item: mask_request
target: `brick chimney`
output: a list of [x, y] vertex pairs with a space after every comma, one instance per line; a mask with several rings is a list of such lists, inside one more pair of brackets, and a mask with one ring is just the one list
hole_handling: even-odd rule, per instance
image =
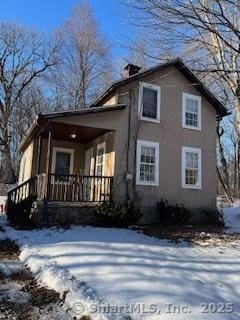
[[128, 63], [130, 64], [127, 64], [124, 68], [124, 73], [123, 71], [124, 78], [127, 78], [139, 72], [141, 68], [141, 67]]

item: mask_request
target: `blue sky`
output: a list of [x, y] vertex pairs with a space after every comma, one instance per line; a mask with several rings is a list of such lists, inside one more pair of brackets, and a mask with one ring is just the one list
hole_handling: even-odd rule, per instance
[[[72, 6], [80, 1], [77, 0], [0, 0], [0, 21], [10, 21], [19, 22], [25, 25], [37, 28], [42, 31], [52, 31], [68, 17]], [[120, 16], [119, 3], [115, 0], [89, 0], [90, 5], [92, 8], [101, 30], [113, 46], [113, 53], [116, 57], [124, 51], [120, 49], [120, 39], [123, 39], [126, 31], [129, 35], [129, 27], [122, 20]]]

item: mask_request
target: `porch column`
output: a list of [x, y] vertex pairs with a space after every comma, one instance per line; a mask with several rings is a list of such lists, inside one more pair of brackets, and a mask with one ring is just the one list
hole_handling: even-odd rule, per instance
[[49, 127], [48, 132], [48, 142], [47, 149], [46, 168], [47, 179], [46, 184], [46, 192], [44, 202], [44, 213], [46, 224], [48, 224], [48, 203], [50, 196], [51, 178], [51, 165], [52, 147], [52, 134], [51, 127]]
[[42, 136], [40, 135], [38, 139], [38, 145], [37, 158], [38, 156], [37, 162], [37, 166], [36, 173], [37, 175], [40, 174], [40, 170], [41, 158], [42, 142]]
[[49, 128], [48, 133], [48, 141], [47, 150], [46, 167], [46, 174], [50, 174], [51, 172], [51, 157], [52, 151], [51, 153], [52, 149], [52, 133], [51, 128]]

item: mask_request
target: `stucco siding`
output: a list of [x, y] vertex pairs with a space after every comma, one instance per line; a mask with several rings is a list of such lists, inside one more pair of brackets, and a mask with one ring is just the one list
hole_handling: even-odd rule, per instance
[[104, 101], [102, 105], [105, 106], [109, 106], [113, 105], [118, 104], [118, 94], [116, 93], [112, 95], [110, 97]]
[[[141, 81], [152, 83], [161, 87], [161, 98], [160, 123], [154, 123], [146, 121], [138, 120], [139, 82], [135, 82], [130, 85], [123, 87], [119, 95], [119, 103], [126, 103], [131, 104], [131, 149], [134, 150], [134, 145], [136, 140], [147, 140], [159, 143], [159, 186], [142, 186], [136, 185], [135, 190], [140, 200], [141, 205], [145, 207], [152, 207], [162, 198], [166, 199], [171, 203], [182, 203], [188, 207], [195, 208], [203, 207], [208, 208], [215, 207], [216, 203], [216, 113], [214, 108], [202, 97], [202, 130], [200, 131], [182, 128], [182, 93], [185, 92], [201, 96], [195, 87], [186, 80], [178, 70], [174, 68], [169, 69], [147, 77]], [[181, 150], [183, 146], [188, 147], [200, 148], [202, 151], [202, 190], [197, 190], [183, 189], [181, 183]], [[130, 157], [130, 171], [135, 176], [136, 157], [133, 151]]]
[[22, 183], [31, 178], [32, 174], [33, 155], [34, 142], [32, 141], [24, 151], [21, 157], [20, 165], [19, 178], [19, 184]]

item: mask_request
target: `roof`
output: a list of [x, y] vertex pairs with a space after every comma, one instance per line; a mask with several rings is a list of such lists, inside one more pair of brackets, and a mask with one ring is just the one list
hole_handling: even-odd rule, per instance
[[126, 105], [124, 104], [116, 104], [114, 105], [107, 105], [101, 106], [101, 108], [98, 107], [94, 108], [77, 109], [71, 110], [58, 111], [40, 114], [38, 116], [39, 119], [50, 119], [68, 116], [81, 115], [86, 114], [112, 111], [119, 110], [126, 108]]
[[20, 145], [20, 150], [23, 149], [26, 144], [28, 144], [32, 137], [39, 131], [40, 131], [43, 126], [50, 120], [68, 116], [82, 115], [89, 114], [93, 114], [97, 113], [114, 111], [126, 109], [124, 108], [128, 107], [124, 104], [114, 104], [116, 105], [107, 106], [107, 105], [100, 108], [99, 107], [95, 108], [78, 109], [62, 111], [57, 111], [48, 113], [38, 114], [34, 122], [27, 132], [26, 136], [22, 141]]
[[226, 116], [230, 114], [225, 107], [213, 94], [198, 78], [184, 63], [180, 58], [176, 58], [168, 61], [168, 62], [162, 64], [158, 64], [157, 66], [144, 70], [133, 75], [127, 78], [122, 79], [111, 84], [108, 89], [103, 92], [92, 104], [90, 107], [96, 107], [100, 104], [110, 95], [117, 89], [124, 85], [140, 79], [143, 77], [165, 69], [172, 66], [176, 67], [195, 87], [207, 100], [211, 104], [212, 104], [216, 111], [218, 117], [222, 117]]

